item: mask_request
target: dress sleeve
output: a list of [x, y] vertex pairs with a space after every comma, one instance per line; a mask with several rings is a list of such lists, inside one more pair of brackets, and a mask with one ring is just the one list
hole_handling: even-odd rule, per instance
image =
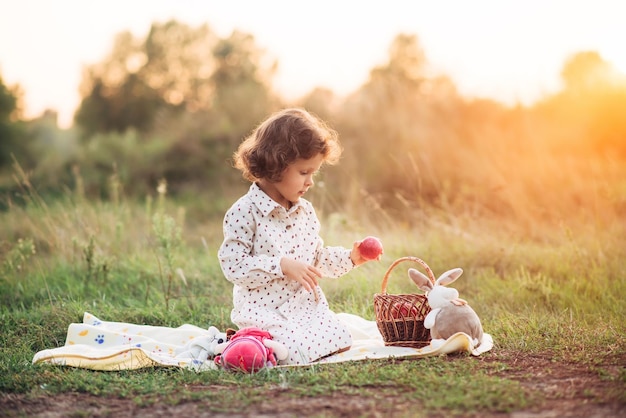
[[267, 285], [271, 281], [284, 276], [280, 266], [280, 257], [261, 254], [253, 255], [253, 240], [255, 236], [256, 223], [250, 210], [235, 206], [227, 212], [224, 219], [223, 226], [224, 240], [218, 251], [219, 262], [226, 279], [238, 286], [251, 289]]
[[350, 257], [351, 250], [343, 247], [333, 247], [331, 246], [325, 247], [321, 238], [316, 253], [315, 266], [319, 268], [322, 272], [322, 277], [337, 278], [345, 274], [354, 268], [354, 265]]

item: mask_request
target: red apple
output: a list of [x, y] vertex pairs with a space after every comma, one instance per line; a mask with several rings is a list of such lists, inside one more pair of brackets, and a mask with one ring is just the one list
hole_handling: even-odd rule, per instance
[[391, 314], [392, 318], [397, 319], [405, 318], [409, 317], [413, 318], [418, 316], [418, 308], [412, 304], [408, 302], [404, 302], [400, 303], [399, 302], [392, 305], [391, 310]]
[[362, 257], [367, 260], [374, 260], [378, 258], [383, 254], [383, 247], [381, 241], [377, 238], [372, 236], [368, 236], [362, 240], [358, 247], [358, 249]]

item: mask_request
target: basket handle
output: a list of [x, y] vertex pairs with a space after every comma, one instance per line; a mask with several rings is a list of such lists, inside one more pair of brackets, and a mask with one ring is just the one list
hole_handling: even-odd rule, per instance
[[434, 285], [436, 279], [435, 278], [433, 273], [431, 269], [424, 261], [419, 258], [411, 256], [406, 256], [398, 259], [392, 263], [386, 272], [383, 279], [382, 285], [382, 289], [381, 293], [386, 295], [386, 290], [389, 277], [392, 271], [396, 266], [402, 262], [407, 261], [411, 261], [416, 262], [423, 266], [429, 278]]

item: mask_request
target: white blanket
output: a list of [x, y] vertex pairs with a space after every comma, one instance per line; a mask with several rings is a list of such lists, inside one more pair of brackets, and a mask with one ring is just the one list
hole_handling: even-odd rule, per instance
[[[208, 329], [186, 324], [176, 328], [103, 321], [85, 311], [82, 323], [73, 323], [69, 325], [65, 346], [43, 350], [35, 354], [32, 364], [45, 363], [97, 370], [116, 370], [135, 369], [154, 366], [171, 366], [189, 368], [199, 371], [218, 368], [210, 357], [196, 350], [204, 345], [193, 343], [209, 337]], [[414, 348], [386, 346], [375, 322], [347, 313], [337, 314], [350, 330], [354, 341], [352, 347], [347, 351], [324, 358], [311, 364], [322, 364], [371, 359], [396, 358], [416, 358], [461, 352], [465, 352], [477, 356], [493, 348], [493, 338], [487, 333], [478, 347], [474, 347], [470, 337], [463, 333], [457, 333], [444, 341], [418, 349]], [[193, 345], [196, 351], [188, 349]]]

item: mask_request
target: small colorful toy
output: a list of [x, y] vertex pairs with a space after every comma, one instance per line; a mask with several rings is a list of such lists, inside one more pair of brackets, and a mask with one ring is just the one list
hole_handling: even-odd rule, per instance
[[277, 365], [278, 361], [286, 359], [288, 355], [288, 349], [282, 344], [273, 340], [270, 333], [255, 327], [247, 327], [239, 330], [230, 336], [229, 340], [216, 346], [216, 355], [214, 362], [218, 365], [227, 370], [244, 372], [245, 373], [254, 373], [266, 367], [272, 367]]

